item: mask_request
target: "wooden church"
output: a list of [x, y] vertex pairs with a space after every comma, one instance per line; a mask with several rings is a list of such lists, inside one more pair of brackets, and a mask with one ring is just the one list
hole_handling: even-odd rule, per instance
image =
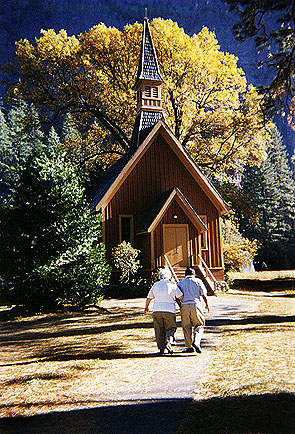
[[105, 244], [108, 258], [110, 258], [112, 248], [124, 240], [129, 242], [141, 252], [140, 258], [144, 275], [148, 277], [155, 268], [167, 265], [172, 268], [178, 277], [182, 277], [187, 266], [194, 266], [209, 287], [214, 291], [214, 283], [224, 280], [224, 269], [220, 218], [227, 210], [226, 204], [213, 186], [190, 157], [165, 122], [161, 98], [161, 88], [162, 80], [147, 18], [144, 18], [141, 52], [135, 89], [137, 93], [137, 113], [131, 143], [131, 151], [114, 164], [104, 175], [94, 190], [92, 209], [101, 212], [103, 217], [103, 240]]

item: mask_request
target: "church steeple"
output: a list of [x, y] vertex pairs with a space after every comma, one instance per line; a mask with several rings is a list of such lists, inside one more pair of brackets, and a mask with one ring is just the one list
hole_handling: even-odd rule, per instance
[[158, 121], [164, 118], [161, 95], [161, 85], [163, 81], [160, 72], [156, 54], [152, 39], [147, 17], [145, 16], [144, 20], [141, 47], [137, 77], [135, 85], [135, 89], [137, 93], [137, 114], [131, 141], [131, 152], [133, 152], [141, 143]]
[[156, 54], [152, 39], [147, 17], [144, 18], [140, 57], [139, 61], [137, 77], [135, 88], [137, 92], [137, 113], [141, 110], [150, 110], [159, 112], [163, 110], [161, 98], [161, 84], [163, 81], [160, 72]]

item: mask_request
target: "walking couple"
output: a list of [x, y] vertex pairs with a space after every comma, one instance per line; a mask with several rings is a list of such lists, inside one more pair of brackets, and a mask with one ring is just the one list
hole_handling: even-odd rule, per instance
[[171, 272], [165, 268], [159, 272], [159, 280], [151, 288], [147, 296], [145, 308], [145, 313], [149, 312], [150, 301], [154, 300], [153, 309], [153, 321], [157, 346], [162, 356], [166, 347], [169, 354], [173, 354], [172, 345], [174, 341], [174, 334], [176, 330], [176, 325], [175, 302], [180, 306], [181, 320], [185, 343], [186, 347], [183, 352], [190, 353], [194, 352], [201, 353], [200, 343], [202, 338], [205, 323], [205, 319], [201, 302], [201, 298], [204, 300], [205, 306], [209, 313], [209, 307], [206, 288], [201, 280], [195, 277], [195, 271], [191, 268], [187, 268], [185, 272], [185, 278], [181, 280], [177, 284], [171, 281]]

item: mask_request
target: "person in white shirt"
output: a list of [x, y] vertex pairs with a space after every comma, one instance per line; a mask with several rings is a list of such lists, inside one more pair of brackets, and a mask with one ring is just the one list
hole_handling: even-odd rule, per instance
[[159, 272], [159, 281], [154, 284], [148, 293], [145, 306], [145, 313], [149, 313], [149, 306], [151, 301], [154, 300], [153, 307], [153, 321], [157, 345], [161, 355], [163, 355], [166, 347], [169, 354], [173, 353], [171, 342], [173, 339], [176, 328], [176, 322], [175, 305], [176, 299], [182, 300], [183, 295], [181, 291], [180, 291], [175, 283], [171, 281], [171, 273], [166, 267]]
[[200, 343], [204, 331], [205, 319], [201, 301], [202, 298], [209, 313], [209, 305], [207, 295], [207, 291], [202, 281], [195, 277], [195, 270], [191, 268], [187, 268], [185, 272], [186, 277], [179, 282], [177, 286], [184, 295], [181, 306], [181, 315], [182, 325], [186, 348], [184, 351], [188, 353], [196, 351], [197, 353], [201, 353]]

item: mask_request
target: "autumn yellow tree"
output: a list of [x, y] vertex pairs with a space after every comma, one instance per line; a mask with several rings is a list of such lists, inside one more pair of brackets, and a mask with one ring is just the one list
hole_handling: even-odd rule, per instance
[[[136, 105], [134, 88], [141, 42], [142, 24], [135, 23], [124, 27], [123, 31], [100, 24], [77, 36], [68, 36], [64, 29], [57, 33], [53, 30], [42, 31], [42, 36], [33, 44], [25, 39], [16, 43], [16, 68], [20, 79], [10, 90], [10, 95], [19, 94], [24, 100], [33, 102], [39, 107], [56, 116], [69, 112], [82, 135], [74, 146], [84, 147], [85, 159], [91, 162], [98, 160], [108, 164], [128, 151], [133, 126], [136, 114]], [[206, 28], [196, 35], [189, 36], [175, 22], [158, 18], [152, 21], [151, 29], [163, 80], [163, 93], [166, 121], [176, 136], [201, 167], [216, 174], [231, 171], [244, 164], [258, 164], [264, 159], [267, 128], [260, 105], [260, 97], [252, 85], [248, 85], [244, 72], [237, 65], [238, 59], [233, 55], [221, 52], [215, 35]]]

